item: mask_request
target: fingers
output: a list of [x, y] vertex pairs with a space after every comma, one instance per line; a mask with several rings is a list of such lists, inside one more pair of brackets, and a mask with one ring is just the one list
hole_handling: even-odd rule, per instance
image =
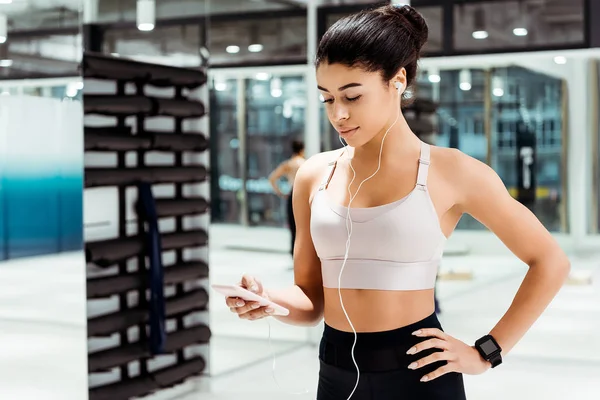
[[419, 380], [422, 382], [426, 382], [431, 381], [441, 376], [451, 372], [456, 372], [455, 367], [454, 369], [454, 364], [448, 363], [449, 364], [443, 366], [428, 374], [424, 376]]
[[407, 367], [413, 370], [424, 367], [431, 364], [435, 362], [444, 361], [450, 361], [454, 360], [455, 356], [449, 352], [446, 351], [442, 352], [437, 352], [430, 355], [412, 363]]
[[242, 277], [241, 284], [241, 286], [255, 293], [259, 294], [263, 292], [262, 284], [255, 278], [246, 274]]
[[444, 340], [448, 339], [448, 335], [439, 329], [435, 328], [425, 328], [416, 331], [412, 333], [414, 336], [423, 337], [435, 337]]
[[259, 308], [260, 306], [258, 302], [250, 301], [245, 301], [239, 298], [228, 298], [227, 303], [233, 313], [234, 312], [240, 314], [248, 312]]
[[226, 305], [231, 308], [233, 307], [237, 308], [246, 305], [246, 302], [240, 298], [236, 297], [227, 297], [226, 300]]
[[435, 338], [434, 339], [430, 339], [417, 344], [409, 349], [406, 354], [412, 355], [428, 349], [436, 348], [444, 350], [449, 350], [449, 344], [447, 341]]
[[268, 317], [272, 315], [274, 311], [274, 310], [268, 307], [261, 307], [259, 308], [242, 314], [238, 314], [241, 319], [251, 320], [255, 320]]
[[241, 299], [237, 298], [227, 298], [226, 302], [232, 312], [237, 314], [242, 319], [247, 319], [252, 320], [272, 315], [275, 310], [270, 307], [261, 306], [258, 302], [250, 301], [245, 301]]

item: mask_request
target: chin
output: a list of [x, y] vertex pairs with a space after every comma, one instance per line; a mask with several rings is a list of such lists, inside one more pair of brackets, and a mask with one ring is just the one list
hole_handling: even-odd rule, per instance
[[363, 146], [367, 144], [372, 138], [373, 137], [369, 137], [366, 135], [357, 135], [346, 138], [342, 138], [347, 145], [354, 148], [358, 148]]

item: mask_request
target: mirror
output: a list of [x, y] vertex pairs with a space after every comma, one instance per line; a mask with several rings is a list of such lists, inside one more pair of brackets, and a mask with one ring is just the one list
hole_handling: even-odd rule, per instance
[[57, 0], [50, 7], [46, 1], [0, 2], [0, 304], [0, 351], [4, 368], [0, 378], [0, 398], [37, 398], [69, 400], [88, 399], [85, 282], [82, 223], [83, 141], [82, 80], [78, 68], [82, 52], [79, 1]]

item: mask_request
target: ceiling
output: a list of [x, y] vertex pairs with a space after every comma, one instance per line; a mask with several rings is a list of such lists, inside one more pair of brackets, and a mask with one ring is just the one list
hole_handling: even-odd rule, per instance
[[[468, 4], [455, 8], [455, 46], [461, 50], [490, 49], [520, 45], [559, 44], [580, 39], [583, 31], [583, 0], [503, 0], [483, 3], [483, 17], [475, 15], [482, 4]], [[213, 22], [209, 27], [209, 39], [212, 64], [248, 62], [259, 59], [263, 62], [271, 59], [275, 62], [286, 62], [291, 59], [301, 59], [306, 52], [306, 23], [304, 18], [284, 19], [275, 18], [266, 23], [262, 20], [245, 20], [225, 23]], [[132, 56], [141, 51], [150, 56], [191, 57], [184, 64], [198, 59], [199, 37], [196, 29], [175, 28], [142, 33], [136, 30], [118, 32], [105, 50]], [[67, 37], [51, 36], [30, 39], [30, 43], [19, 43], [10, 50], [15, 61], [14, 70], [21, 64], [23, 69], [35, 69], [38, 62], [39, 69], [52, 73], [68, 71], [75, 73], [81, 48], [81, 35]], [[0, 4], [0, 13], [9, 14], [10, 30], [31, 28], [65, 26], [79, 26], [81, 19], [79, 9], [83, 0], [14, 0], [11, 5]], [[305, 6], [307, 0], [157, 0], [157, 15], [161, 18], [208, 14], [235, 13], [242, 11], [259, 11], [289, 9]], [[135, 20], [135, 0], [99, 0], [99, 18], [103, 21]], [[434, 51], [440, 49], [443, 42], [442, 13], [439, 7], [420, 8], [430, 26], [430, 50]], [[483, 23], [490, 36], [484, 40], [476, 40], [471, 36], [479, 18]], [[317, 0], [322, 5], [368, 3], [372, 0]], [[251, 53], [246, 50], [251, 41], [258, 41], [265, 46], [261, 53]], [[516, 37], [511, 30], [518, 26], [525, 26], [530, 31], [526, 37]], [[229, 54], [224, 50], [230, 45], [238, 45], [242, 50], [237, 54]], [[49, 61], [56, 61], [56, 70], [52, 69]], [[54, 52], [48, 49], [61, 49]]]

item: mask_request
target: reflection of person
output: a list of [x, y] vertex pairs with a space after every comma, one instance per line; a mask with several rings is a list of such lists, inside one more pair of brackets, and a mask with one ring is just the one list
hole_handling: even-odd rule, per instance
[[[288, 224], [291, 234], [291, 253], [293, 257], [296, 232], [296, 226], [292, 206], [292, 202], [293, 186], [296, 175], [300, 167], [305, 162], [304, 153], [304, 143], [298, 140], [294, 140], [292, 143], [292, 156], [283, 162], [270, 174], [269, 179], [275, 193], [280, 197], [285, 198], [287, 197], [287, 212]], [[292, 189], [289, 194], [285, 195], [278, 187], [277, 182], [284, 175]]]
[[[315, 325], [324, 317], [325, 325], [319, 350], [320, 366], [317, 399], [387, 400], [392, 399], [465, 400], [463, 374], [480, 374], [501, 362], [548, 306], [568, 276], [569, 260], [550, 234], [529, 210], [511, 197], [498, 175], [488, 166], [458, 150], [427, 145], [417, 138], [407, 124], [400, 107], [404, 93], [415, 81], [420, 50], [426, 41], [428, 29], [423, 17], [410, 6], [397, 7], [388, 5], [341, 19], [324, 34], [317, 50], [316, 77], [330, 122], [349, 146], [343, 149], [317, 154], [306, 161], [299, 170], [294, 185], [293, 205], [298, 230], [294, 261], [294, 286], [277, 290], [264, 288], [255, 277], [244, 275], [241, 285], [291, 310], [289, 316], [276, 318], [291, 325]], [[434, 284], [444, 244], [465, 212], [471, 215], [495, 233], [529, 269], [510, 307], [495, 326], [472, 346], [444, 332], [434, 312]], [[229, 297], [226, 304], [243, 319], [254, 320], [274, 314], [271, 308]]]

